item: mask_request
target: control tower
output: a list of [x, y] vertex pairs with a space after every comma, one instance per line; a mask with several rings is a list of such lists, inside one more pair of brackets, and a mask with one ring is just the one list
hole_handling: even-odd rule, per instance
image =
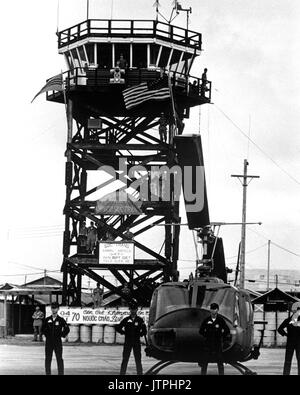
[[[63, 73], [65, 92], [57, 91], [47, 92], [47, 100], [65, 104], [68, 121], [65, 179], [66, 197], [64, 209], [65, 223], [63, 246], [63, 304], [81, 305], [82, 276], [86, 276], [100, 283], [109, 291], [105, 293], [104, 302], [120, 296], [129, 302], [133, 297], [142, 305], [148, 305], [147, 291], [160, 277], [165, 281], [176, 280], [178, 275], [177, 268], [180, 226], [179, 203], [175, 196], [173, 174], [170, 175], [170, 199], [163, 199], [164, 178], [153, 186], [150, 173], [154, 166], [165, 166], [169, 168], [178, 163], [174, 137], [183, 133], [185, 118], [189, 117], [191, 107], [209, 103], [211, 98], [211, 82], [190, 75], [191, 68], [196, 57], [202, 53], [202, 37], [199, 33], [156, 20], [112, 20], [90, 19], [57, 33], [59, 54], [65, 57], [68, 70]], [[147, 237], [158, 224], [164, 229], [164, 237], [160, 240], [153, 240], [153, 233]], [[118, 282], [109, 281], [100, 273], [109, 270]], [[142, 194], [142, 186], [146, 184], [153, 193]], [[130, 293], [126, 294], [122, 291], [124, 283], [129, 283]], [[117, 191], [115, 185], [119, 181]]]

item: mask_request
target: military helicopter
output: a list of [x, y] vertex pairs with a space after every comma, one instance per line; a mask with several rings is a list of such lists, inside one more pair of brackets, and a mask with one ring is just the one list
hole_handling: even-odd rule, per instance
[[[219, 306], [219, 313], [225, 320], [230, 330], [231, 336], [224, 344], [223, 351], [224, 363], [231, 365], [243, 374], [247, 375], [256, 374], [241, 363], [258, 358], [263, 336], [263, 331], [258, 345], [254, 345], [253, 336], [254, 326], [252, 305], [249, 293], [243, 289], [239, 289], [227, 283], [227, 274], [228, 270], [225, 265], [225, 259], [222, 239], [214, 234], [215, 226], [211, 226], [209, 219], [206, 192], [206, 187], [204, 193], [205, 206], [195, 222], [195, 216], [188, 216], [189, 223], [194, 230], [199, 222], [204, 226], [197, 229], [198, 241], [202, 243], [202, 259], [197, 260], [196, 264], [195, 277], [181, 282], [169, 282], [161, 284], [154, 290], [149, 311], [148, 344], [145, 351], [147, 356], [153, 357], [159, 360], [146, 374], [156, 374], [168, 366], [177, 362], [194, 362], [200, 365], [203, 361], [204, 355], [205, 340], [199, 333], [200, 325], [210, 314], [210, 304], [216, 302]], [[176, 136], [176, 146], [180, 165], [194, 165], [195, 158], [193, 151], [203, 164], [201, 140], [199, 135], [191, 136]]]

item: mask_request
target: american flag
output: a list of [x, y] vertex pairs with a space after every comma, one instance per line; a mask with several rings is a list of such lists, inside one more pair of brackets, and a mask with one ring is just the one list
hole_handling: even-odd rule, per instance
[[158, 101], [165, 100], [171, 97], [170, 93], [170, 89], [167, 85], [168, 81], [164, 78], [161, 78], [156, 81], [152, 83], [145, 82], [126, 89], [123, 91], [123, 95], [126, 109], [130, 109], [143, 103], [147, 101], [152, 100]]
[[59, 74], [49, 79], [45, 85], [34, 97], [31, 102], [32, 103], [36, 98], [38, 96], [42, 93], [44, 92], [51, 91], [64, 91], [63, 81], [62, 74]]

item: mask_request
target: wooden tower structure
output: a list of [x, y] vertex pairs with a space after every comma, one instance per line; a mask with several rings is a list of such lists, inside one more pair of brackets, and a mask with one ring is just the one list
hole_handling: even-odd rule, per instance
[[[88, 276], [109, 290], [104, 296], [118, 295], [129, 301], [133, 296], [142, 305], [147, 304], [145, 280], [153, 285], [157, 279], [176, 280], [180, 226], [168, 226], [180, 223], [179, 202], [175, 199], [171, 173], [171, 191], [169, 200], [163, 199], [158, 191], [155, 199], [141, 197], [141, 189], [130, 190], [133, 182], [142, 180], [151, 185], [150, 172], [153, 165], [172, 167], [178, 161], [174, 141], [175, 135], [182, 134], [184, 118], [188, 118], [191, 107], [210, 102], [211, 83], [189, 75], [195, 58], [202, 53], [202, 34], [156, 20], [99, 20], [90, 19], [57, 33], [59, 53], [65, 57], [69, 69], [63, 75], [65, 91], [47, 92], [47, 101], [65, 103], [68, 121], [66, 160], [66, 199], [64, 208], [65, 226], [63, 245], [63, 304], [81, 305], [82, 276]], [[127, 108], [124, 101], [124, 89], [143, 85], [147, 89], [160, 89], [165, 81], [171, 93], [168, 100], [146, 100]], [[145, 236], [157, 224], [166, 225], [160, 251], [153, 249], [153, 238]], [[87, 248], [85, 237], [86, 227], [91, 220], [95, 225], [98, 241], [92, 251]], [[130, 251], [134, 248], [135, 254], [132, 260], [123, 261], [118, 254], [118, 246]], [[129, 171], [135, 166], [143, 166], [146, 172], [136, 170], [128, 178], [120, 167], [120, 162]], [[101, 275], [101, 270], [109, 270], [118, 281], [118, 285], [114, 282], [110, 282]], [[137, 196], [137, 201], [119, 201], [124, 194]], [[121, 289], [125, 282], [129, 283], [132, 292], [125, 296]], [[115, 182], [119, 182], [118, 192], [113, 195]], [[110, 252], [110, 258], [105, 255], [105, 249]]]

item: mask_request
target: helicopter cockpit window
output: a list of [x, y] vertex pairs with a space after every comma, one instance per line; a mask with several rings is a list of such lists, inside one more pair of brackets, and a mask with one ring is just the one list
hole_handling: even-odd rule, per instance
[[170, 287], [166, 286], [159, 289], [157, 296], [157, 301], [156, 320], [163, 315], [178, 309], [190, 307], [189, 300], [189, 294], [187, 288], [178, 286], [178, 287], [174, 286]]
[[154, 324], [155, 319], [156, 315], [157, 299], [157, 291], [154, 291], [152, 298], [150, 307], [149, 312], [149, 320], [148, 322], [150, 326]]
[[206, 288], [203, 300], [202, 305], [196, 307], [201, 307], [209, 310], [211, 303], [217, 303], [219, 306], [219, 313], [224, 316], [231, 320], [233, 319], [235, 311], [235, 293], [230, 290], [231, 289], [227, 288]]
[[240, 310], [241, 324], [245, 326], [246, 325], [252, 320], [252, 307], [250, 302], [249, 302], [245, 296], [241, 296], [239, 302]]
[[253, 309], [250, 301], [248, 300], [247, 299], [246, 303], [247, 319], [249, 323], [253, 318]]

